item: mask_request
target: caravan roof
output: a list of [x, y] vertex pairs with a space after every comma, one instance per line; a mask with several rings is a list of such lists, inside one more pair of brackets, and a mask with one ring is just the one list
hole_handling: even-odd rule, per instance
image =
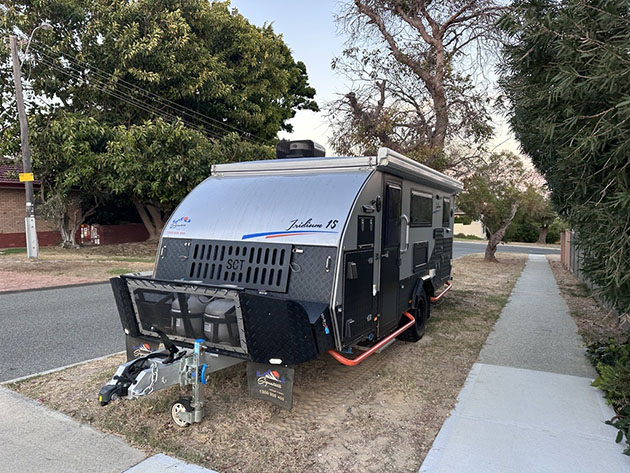
[[464, 186], [461, 182], [420, 163], [412, 160], [392, 150], [383, 147], [378, 150], [377, 156], [355, 157], [327, 157], [283, 159], [244, 162], [214, 165], [212, 169], [212, 175], [274, 174], [317, 173], [366, 169], [376, 169], [440, 189], [447, 192], [461, 192]]

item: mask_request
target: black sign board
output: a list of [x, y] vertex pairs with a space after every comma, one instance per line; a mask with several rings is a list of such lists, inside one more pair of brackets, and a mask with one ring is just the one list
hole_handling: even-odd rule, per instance
[[294, 369], [281, 366], [259, 363], [247, 362], [247, 372], [249, 391], [251, 397], [267, 401], [289, 410], [292, 408], [293, 396]]
[[160, 346], [160, 342], [156, 341], [148, 341], [143, 339], [137, 338], [127, 335], [126, 338], [126, 347], [127, 361], [130, 361], [139, 357], [146, 355], [151, 352], [158, 350]]

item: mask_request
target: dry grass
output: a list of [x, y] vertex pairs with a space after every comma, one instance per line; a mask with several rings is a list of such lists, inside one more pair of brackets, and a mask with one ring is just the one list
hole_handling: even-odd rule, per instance
[[625, 333], [618, 323], [618, 318], [614, 311], [605, 308], [594, 298], [588, 286], [581, 282], [571, 273], [563, 267], [558, 257], [549, 257], [548, 259], [560, 291], [568, 306], [570, 314], [574, 317], [580, 334], [584, 339], [587, 345], [593, 343], [604, 340], [610, 337], [614, 337], [620, 340], [624, 337]]
[[238, 365], [212, 375], [207, 390], [207, 415], [204, 421], [185, 430], [173, 426], [168, 410], [171, 402], [178, 397], [179, 387], [136, 401], [114, 403], [104, 408], [97, 406], [96, 394], [123, 359], [117, 356], [21, 383], [11, 388], [96, 427], [123, 436], [131, 443], [150, 452], [164, 452], [224, 473], [233, 472], [416, 472], [451, 409], [471, 367], [501, 311], [526, 260], [523, 255], [501, 255], [500, 263], [484, 263], [479, 255], [470, 255], [454, 262], [454, 288], [439, 307], [434, 306], [425, 337], [417, 344], [398, 342], [354, 368], [342, 366], [326, 355], [296, 368], [293, 411], [289, 412], [247, 396], [245, 365]]
[[141, 242], [143, 243], [133, 243], [87, 247], [76, 249], [64, 249], [57, 247], [44, 247], [40, 249], [40, 258], [35, 261], [29, 261], [25, 253], [18, 253], [11, 251], [4, 253], [0, 249], [0, 269], [5, 271], [38, 275], [85, 278], [93, 280], [105, 280], [116, 274], [123, 272], [135, 272], [152, 270], [156, 248], [156, 243]]

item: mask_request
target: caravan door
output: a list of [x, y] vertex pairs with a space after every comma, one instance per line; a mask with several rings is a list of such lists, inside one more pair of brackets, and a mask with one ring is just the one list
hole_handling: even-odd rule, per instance
[[378, 306], [380, 315], [379, 328], [379, 335], [384, 334], [393, 326], [397, 324], [401, 316], [398, 312], [399, 274], [401, 227], [402, 182], [386, 176], [384, 186], [383, 223], [380, 263], [380, 289]]

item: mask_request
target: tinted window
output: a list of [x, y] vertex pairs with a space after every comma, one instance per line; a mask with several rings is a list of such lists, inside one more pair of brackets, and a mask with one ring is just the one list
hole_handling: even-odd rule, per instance
[[432, 221], [433, 199], [432, 195], [412, 191], [411, 196], [410, 225], [415, 226], [432, 226]]
[[442, 226], [445, 227], [450, 227], [451, 205], [451, 203], [450, 198], [444, 198], [443, 203], [443, 219]]
[[400, 223], [401, 201], [402, 192], [400, 187], [392, 185], [388, 185], [387, 188], [385, 208], [386, 212], [385, 218], [386, 222], [385, 241], [385, 247], [398, 246], [400, 243]]

